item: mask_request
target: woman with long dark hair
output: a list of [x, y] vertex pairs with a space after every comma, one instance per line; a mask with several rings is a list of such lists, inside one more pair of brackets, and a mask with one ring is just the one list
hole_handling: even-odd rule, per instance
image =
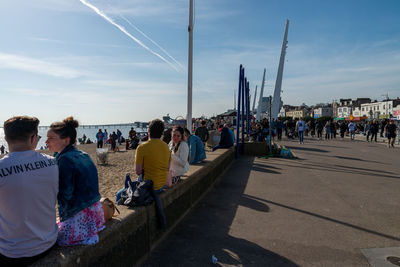
[[172, 173], [172, 183], [174, 184], [180, 181], [181, 176], [185, 174], [189, 169], [188, 157], [189, 155], [189, 148], [187, 144], [183, 139], [184, 135], [184, 131], [183, 127], [179, 126], [175, 126], [172, 131], [172, 139], [169, 144], [169, 148], [171, 152], [171, 159], [170, 170]]

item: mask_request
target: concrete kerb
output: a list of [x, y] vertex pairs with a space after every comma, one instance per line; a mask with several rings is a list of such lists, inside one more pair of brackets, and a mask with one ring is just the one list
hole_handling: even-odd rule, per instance
[[97, 244], [90, 246], [60, 247], [56, 247], [45, 257], [36, 262], [31, 266], [110, 266], [116, 263], [120, 266], [132, 266], [146, 258], [148, 254], [183, 218], [190, 210], [214, 185], [234, 160], [234, 148], [229, 149], [221, 149], [207, 155], [208, 157], [204, 164], [191, 166], [187, 178], [184, 178], [182, 182], [170, 189], [160, 195], [167, 219], [167, 230], [163, 231], [158, 227], [158, 221], [156, 216], [154, 204], [146, 207], [137, 207], [133, 209], [123, 206], [118, 206], [121, 214], [110, 221], [106, 223], [106, 229], [99, 233], [100, 240]]

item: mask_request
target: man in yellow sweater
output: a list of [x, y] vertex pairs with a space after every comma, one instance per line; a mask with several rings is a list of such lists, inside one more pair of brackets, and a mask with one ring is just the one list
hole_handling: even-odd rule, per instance
[[168, 145], [160, 139], [163, 133], [164, 129], [164, 124], [160, 119], [156, 119], [150, 122], [148, 130], [149, 137], [149, 141], [138, 146], [136, 150], [135, 162], [136, 164], [136, 175], [144, 174], [144, 180], [153, 180], [154, 190], [160, 192], [163, 190], [166, 183], [169, 167], [171, 159], [171, 154], [169, 150]]

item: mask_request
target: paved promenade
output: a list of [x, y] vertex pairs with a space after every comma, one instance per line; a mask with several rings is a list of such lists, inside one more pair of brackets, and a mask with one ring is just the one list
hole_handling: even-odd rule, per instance
[[324, 141], [311, 140], [306, 138], [304, 146], [295, 141], [283, 141], [282, 143], [293, 150], [299, 158], [294, 160], [275, 158], [268, 159], [249, 157], [242, 157], [226, 172], [218, 186], [205, 197], [152, 253], [143, 266], [213, 266], [211, 259], [213, 254], [218, 260], [217, 264], [223, 266], [370, 266], [361, 249], [400, 247], [400, 148], [390, 149], [380, 144], [346, 140]]

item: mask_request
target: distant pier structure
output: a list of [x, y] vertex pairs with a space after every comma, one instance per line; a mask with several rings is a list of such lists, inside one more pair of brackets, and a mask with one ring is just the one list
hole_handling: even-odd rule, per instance
[[[144, 129], [148, 127], [149, 123], [147, 122], [136, 122], [132, 123], [127, 123], [109, 124], [105, 124], [87, 125], [82, 125], [78, 126], [81, 127], [83, 129], [93, 129], [91, 128], [98, 129], [110, 128], [125, 127], [131, 127], [140, 128]], [[46, 129], [50, 126], [40, 126], [37, 128], [42, 129]]]

